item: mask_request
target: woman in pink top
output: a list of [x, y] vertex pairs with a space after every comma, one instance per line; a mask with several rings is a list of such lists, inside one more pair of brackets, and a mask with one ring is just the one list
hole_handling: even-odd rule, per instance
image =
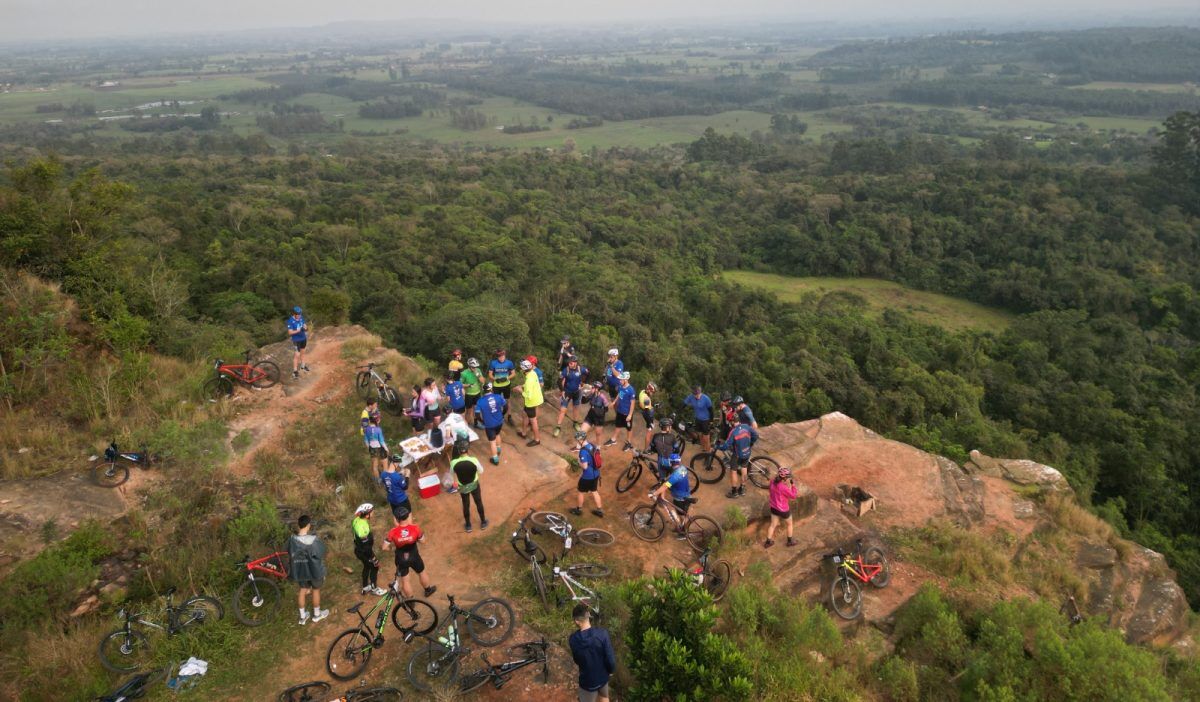
[[787, 528], [787, 546], [794, 546], [796, 542], [793, 537], [793, 523], [790, 511], [790, 501], [797, 497], [797, 490], [789, 469], [785, 467], [780, 468], [776, 476], [772, 481], [769, 488], [769, 503], [771, 519], [764, 547], [768, 548], [774, 544], [773, 535], [780, 521], [785, 519]]

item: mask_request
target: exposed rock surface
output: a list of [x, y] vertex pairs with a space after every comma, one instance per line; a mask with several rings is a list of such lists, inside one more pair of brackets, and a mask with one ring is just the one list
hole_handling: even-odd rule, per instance
[[1070, 488], [1064, 476], [1057, 469], [1026, 459], [1009, 459], [989, 457], [977, 450], [971, 450], [970, 459], [966, 465], [967, 470], [1005, 479], [1021, 485], [1035, 485], [1055, 490], [1069, 490]]

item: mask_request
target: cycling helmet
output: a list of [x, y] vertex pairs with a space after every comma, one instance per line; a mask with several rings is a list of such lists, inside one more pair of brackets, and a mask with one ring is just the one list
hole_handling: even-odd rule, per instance
[[729, 392], [722, 392], [721, 397], [721, 402], [727, 403], [731, 401], [732, 397]]
[[522, 360], [520, 363], [520, 367], [523, 371], [527, 371], [532, 370], [533, 366], [531, 362], [527, 360]]
[[737, 405], [744, 404], [744, 399], [739, 395], [732, 397], [732, 404]]
[[467, 366], [471, 368], [479, 368], [480, 364], [478, 360], [472, 357], [467, 360]]
[[617, 376], [621, 380], [626, 380], [626, 381], [630, 379], [630, 373], [627, 371], [623, 371]]
[[576, 440], [586, 440], [587, 436], [587, 432], [580, 430], [575, 432], [574, 436]]
[[596, 390], [600, 390], [603, 389], [604, 385], [603, 381], [597, 380], [592, 383], [592, 385]]
[[458, 348], [455, 348], [451, 353], [452, 356], [461, 356], [462, 354], [462, 350]]
[[670, 429], [672, 425], [672, 420], [668, 417], [664, 417], [659, 420], [659, 427], [664, 430]]
[[483, 390], [485, 393], [489, 393], [493, 392], [494, 388], [492, 382], [484, 383]]
[[782, 480], [788, 479], [791, 475], [790, 469], [785, 467], [781, 467], [777, 473], [777, 477]]
[[293, 311], [294, 314], [301, 314], [303, 309], [299, 306], [294, 306]]
[[608, 355], [611, 356], [618, 356], [619, 352], [618, 348], [614, 347], [608, 350]]
[[535, 366], [539, 363], [537, 357], [533, 355], [529, 355], [524, 359], [533, 366]]
[[577, 363], [578, 359], [576, 355], [572, 354], [567, 356], [567, 359], [568, 363]]
[[366, 502], [368, 503], [363, 503], [358, 506], [355, 512], [356, 515], [363, 515], [373, 511], [374, 507], [372, 503]]
[[645, 388], [646, 391], [651, 392], [655, 391], [657, 388], [656, 384], [653, 382], [648, 382]]
[[561, 343], [566, 343], [570, 341], [570, 337], [571, 336], [564, 334], [561, 339]]
[[677, 453], [672, 453], [669, 457], [669, 461], [671, 465], [681, 464], [681, 456]]

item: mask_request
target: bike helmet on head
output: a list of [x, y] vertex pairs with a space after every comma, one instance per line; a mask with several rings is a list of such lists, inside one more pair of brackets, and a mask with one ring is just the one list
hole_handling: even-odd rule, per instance
[[664, 430], [670, 429], [672, 425], [672, 421], [669, 417], [664, 417], [659, 420], [659, 427]]
[[576, 440], [586, 441], [587, 437], [587, 432], [580, 430], [575, 432], [574, 436]]
[[608, 355], [611, 356], [618, 356], [619, 352], [618, 348], [614, 347], [608, 350]]
[[732, 403], [736, 405], [744, 404], [744, 399], [739, 395], [732, 397]]
[[471, 368], [479, 368], [481, 363], [475, 358], [473, 357], [468, 359], [467, 366]]
[[484, 383], [483, 389], [485, 393], [489, 393], [493, 392], [494, 388], [492, 382]]
[[721, 402], [728, 403], [731, 401], [732, 397], [729, 392], [722, 392], [721, 397]]
[[536, 356], [530, 355], [524, 359], [529, 363], [534, 366], [538, 365], [538, 360]]
[[572, 354], [567, 357], [568, 364], [569, 363], [577, 363], [578, 359], [576, 355]]
[[627, 371], [622, 371], [618, 376], [619, 379], [628, 381], [631, 377], [629, 372]]
[[672, 453], [669, 457], [669, 461], [671, 465], [681, 464], [681, 456], [677, 453]]
[[593, 387], [598, 390], [603, 389], [604, 385], [603, 381], [597, 380], [592, 383]]
[[403, 520], [407, 518], [411, 515], [411, 509], [407, 507], [403, 506], [399, 506], [394, 510], [394, 514], [397, 520]]
[[653, 382], [648, 382], [645, 388], [646, 391], [652, 392], [656, 390], [657, 388], [656, 384]]
[[531, 362], [527, 360], [522, 360], [520, 363], [520, 367], [523, 371], [527, 371], [532, 370], [533, 366]]
[[363, 515], [373, 511], [374, 507], [372, 503], [367, 502], [359, 505], [356, 509], [355, 514], [358, 515]]
[[781, 467], [777, 473], [777, 477], [782, 480], [788, 479], [791, 475], [790, 469], [785, 467]]
[[301, 314], [303, 309], [299, 306], [294, 306], [293, 311], [294, 314]]

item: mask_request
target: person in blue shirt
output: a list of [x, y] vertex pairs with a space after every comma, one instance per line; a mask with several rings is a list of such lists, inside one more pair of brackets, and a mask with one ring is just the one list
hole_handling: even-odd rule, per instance
[[503, 396], [497, 392], [492, 383], [488, 382], [484, 387], [484, 393], [476, 405], [476, 413], [482, 423], [493, 454], [490, 460], [495, 465], [499, 464], [500, 447], [498, 437], [503, 426], [507, 410], [507, 402]]
[[732, 400], [732, 404], [736, 410], [738, 418], [740, 422], [752, 426], [756, 431], [758, 428], [758, 424], [751, 409], [741, 396], [735, 396]]
[[601, 475], [600, 466], [599, 451], [592, 443], [587, 440], [587, 432], [580, 430], [575, 432], [575, 439], [581, 473], [577, 486], [577, 505], [568, 511], [577, 516], [582, 515], [582, 508], [587, 494], [591, 493], [595, 506], [591, 513], [599, 517], [604, 517], [601, 497], [598, 489]]
[[615, 420], [613, 434], [604, 445], [605, 447], [617, 444], [617, 435], [624, 430], [625, 440], [622, 451], [628, 451], [634, 447], [630, 441], [632, 434], [632, 422], [637, 396], [637, 390], [629, 383], [630, 375], [628, 371], [621, 371], [618, 377], [618, 389], [614, 400]]
[[693, 388], [693, 393], [684, 400], [684, 404], [692, 409], [696, 425], [696, 430], [700, 435], [703, 452], [711, 452], [710, 439], [711, 424], [713, 417], [714, 406], [710, 397], [703, 393], [702, 387], [698, 385]]
[[730, 463], [731, 491], [726, 495], [729, 499], [745, 495], [745, 472], [748, 467], [752, 452], [752, 446], [758, 441], [758, 434], [754, 427], [740, 419], [738, 424], [730, 431], [729, 435], [720, 448], [730, 453]]
[[452, 412], [459, 414], [463, 414], [466, 408], [466, 398], [464, 386], [453, 371], [446, 372], [446, 382], [443, 389], [443, 393], [447, 398], [449, 407]]
[[371, 468], [376, 479], [379, 479], [384, 463], [390, 453], [380, 424], [380, 417], [377, 413], [370, 416], [362, 432], [364, 443], [371, 458]]
[[571, 354], [560, 374], [559, 387], [561, 392], [560, 397], [560, 409], [553, 434], [556, 438], [560, 434], [562, 421], [570, 409], [572, 425], [578, 428], [580, 423], [577, 417], [577, 408], [581, 403], [583, 386], [588, 382], [588, 369], [580, 365], [576, 357]]
[[619, 349], [614, 347], [608, 350], [608, 360], [606, 364], [605, 373], [606, 381], [609, 395], [611, 399], [615, 400], [620, 386], [620, 373], [624, 372], [625, 368], [623, 363], [619, 358]]
[[577, 697], [582, 702], [610, 702], [609, 680], [616, 667], [615, 654], [608, 631], [602, 628], [591, 626], [591, 609], [587, 603], [579, 603], [573, 610], [572, 615], [578, 630], [569, 636], [569, 646], [573, 659], [579, 669]]
[[409, 483], [406, 473], [406, 469], [399, 469], [398, 464], [398, 458], [392, 458], [387, 461], [383, 472], [380, 476], [380, 481], [386, 490], [386, 496], [393, 515], [397, 520], [402, 519], [410, 513], [412, 508], [410, 500], [407, 494]]
[[[665, 498], [669, 491], [672, 502], [681, 515], [686, 515], [695, 499], [691, 497], [688, 473], [678, 454], [671, 454], [670, 459], [671, 471], [667, 477], [651, 494], [651, 499]], [[687, 538], [682, 519], [671, 519], [677, 533], [677, 538], [682, 539]]]
[[512, 382], [516, 367], [512, 360], [508, 359], [504, 348], [499, 348], [494, 357], [489, 363], [488, 370], [488, 378], [496, 392], [505, 399], [504, 414], [511, 426], [512, 420], [508, 416], [508, 409], [507, 404], [511, 398]]
[[307, 343], [308, 324], [303, 316], [301, 307], [295, 306], [293, 310], [293, 315], [287, 319], [287, 331], [290, 341], [294, 347], [293, 368], [293, 379], [299, 379], [299, 370], [309, 371], [310, 369], [304, 361], [304, 353]]

